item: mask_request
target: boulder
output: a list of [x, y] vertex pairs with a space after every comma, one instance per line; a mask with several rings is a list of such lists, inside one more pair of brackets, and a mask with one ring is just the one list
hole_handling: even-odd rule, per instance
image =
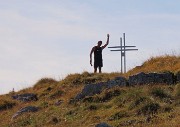
[[177, 79], [176, 78], [176, 83], [180, 83], [180, 73], [179, 71], [176, 75]]
[[81, 93], [77, 94], [77, 96], [73, 99], [75, 100], [79, 100], [85, 98], [87, 96], [92, 96], [96, 94], [99, 94], [103, 91], [101, 90], [108, 89], [118, 86], [126, 86], [127, 84], [127, 80], [123, 77], [117, 77], [113, 80], [111, 80], [107, 82], [103, 82], [95, 84], [89, 84], [85, 85]]
[[134, 75], [129, 77], [129, 84], [131, 85], [135, 85], [140, 84], [138, 85], [147, 84], [153, 83], [155, 84], [160, 83], [167, 84], [171, 85], [169, 84], [174, 84], [174, 74], [170, 72], [162, 73], [150, 73], [146, 74], [142, 72], [136, 75]]
[[18, 100], [25, 102], [32, 101], [37, 101], [38, 99], [36, 94], [30, 93], [26, 93], [24, 94], [13, 95], [12, 97], [13, 99]]
[[106, 83], [100, 82], [102, 83], [94, 84], [89, 84], [85, 85], [81, 93], [77, 94], [77, 97], [76, 95], [75, 100], [79, 100], [87, 96], [93, 96], [93, 95], [101, 93], [104, 87], [105, 88], [106, 87]]
[[104, 123], [100, 123], [96, 125], [94, 126], [96, 127], [113, 127], [107, 124], [108, 123], [102, 122]]
[[32, 106], [28, 106], [23, 108], [22, 108], [13, 115], [12, 118], [13, 119], [22, 114], [28, 112], [36, 112], [40, 109], [38, 107]]

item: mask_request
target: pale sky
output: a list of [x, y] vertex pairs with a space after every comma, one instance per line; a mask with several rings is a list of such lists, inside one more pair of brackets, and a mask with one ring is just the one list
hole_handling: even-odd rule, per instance
[[[108, 46], [114, 46], [119, 44], [119, 38], [122, 37], [123, 33], [126, 33], [126, 45], [136, 45], [139, 51], [127, 53], [127, 68], [130, 69], [141, 64], [152, 56], [156, 56], [166, 54], [171, 54], [180, 55], [180, 0], [0, 0], [0, 88], [0, 94], [10, 92], [14, 87], [16, 91], [33, 85], [41, 78], [46, 77], [55, 78], [56, 80], [60, 80], [70, 73], [80, 73], [84, 71], [93, 72], [93, 67], [90, 66], [89, 61], [89, 54], [92, 47], [96, 45], [99, 40], [102, 40], [104, 45], [106, 42], [108, 32], [110, 35], [110, 42]], [[116, 52], [110, 52], [110, 49], [106, 48], [103, 52], [103, 58], [104, 66], [102, 69], [103, 72], [115, 72], [120, 71], [120, 53]]]

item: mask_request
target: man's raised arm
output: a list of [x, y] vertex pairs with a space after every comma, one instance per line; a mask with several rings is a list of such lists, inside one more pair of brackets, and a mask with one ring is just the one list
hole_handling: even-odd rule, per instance
[[102, 47], [103, 50], [109, 43], [109, 34], [107, 34], [107, 41], [105, 45], [103, 46]]

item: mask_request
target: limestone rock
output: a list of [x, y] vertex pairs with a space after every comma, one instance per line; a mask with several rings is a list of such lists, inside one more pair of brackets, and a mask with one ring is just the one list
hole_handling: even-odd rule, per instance
[[113, 127], [109, 125], [108, 124], [103, 122], [104, 123], [100, 123], [95, 126], [96, 127]]
[[28, 106], [23, 108], [22, 108], [13, 115], [12, 118], [13, 119], [22, 114], [28, 112], [36, 112], [40, 109], [38, 107], [32, 106]]
[[89, 84], [85, 85], [81, 93], [78, 94], [75, 98], [75, 100], [79, 100], [87, 96], [93, 96], [93, 95], [101, 93], [104, 87], [105, 88], [106, 87], [106, 83], [100, 82], [102, 83], [94, 84]]
[[26, 93], [24, 94], [13, 95], [12, 97], [13, 99], [18, 100], [25, 102], [32, 101], [37, 101], [38, 99], [36, 94], [30, 93]]
[[136, 75], [130, 76], [129, 79], [129, 84], [131, 85], [135, 85], [140, 84], [138, 85], [147, 84], [154, 83], [154, 84], [158, 83], [173, 84], [174, 84], [174, 74], [170, 72], [162, 73], [150, 73], [146, 74], [142, 72]]
[[123, 77], [117, 77], [113, 80], [111, 80], [107, 82], [103, 82], [95, 84], [89, 84], [85, 85], [85, 86], [82, 91], [82, 92], [78, 94], [75, 98], [75, 100], [79, 100], [87, 96], [92, 96], [96, 94], [99, 94], [103, 91], [101, 90], [108, 89], [118, 86], [126, 86], [127, 84], [127, 80]]

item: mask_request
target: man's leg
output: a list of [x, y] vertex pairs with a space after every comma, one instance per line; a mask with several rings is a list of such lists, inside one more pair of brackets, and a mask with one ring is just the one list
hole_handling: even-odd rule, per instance
[[99, 73], [101, 73], [101, 67], [99, 67]]
[[97, 71], [97, 67], [94, 67], [94, 73], [98, 72]]

